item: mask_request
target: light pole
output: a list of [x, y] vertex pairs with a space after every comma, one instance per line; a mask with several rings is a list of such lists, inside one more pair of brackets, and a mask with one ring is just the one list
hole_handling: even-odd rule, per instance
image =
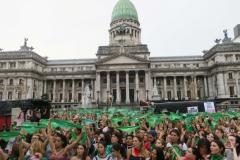
[[137, 100], [137, 105], [139, 100], [138, 96], [139, 98], [138, 93], [140, 91], [136, 90], [136, 94], [137, 98], [136, 96]]
[[97, 91], [97, 107], [99, 110], [99, 100], [100, 98], [99, 97], [100, 91]]
[[107, 91], [107, 111], [108, 111], [109, 99], [109, 91]]

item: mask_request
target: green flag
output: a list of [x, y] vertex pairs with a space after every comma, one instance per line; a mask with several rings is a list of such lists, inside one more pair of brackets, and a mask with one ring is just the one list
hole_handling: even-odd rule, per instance
[[116, 129], [123, 131], [124, 132], [131, 133], [135, 131], [141, 127], [138, 126], [126, 126], [124, 127], [120, 127]]
[[13, 131], [9, 132], [0, 132], [0, 139], [1, 139], [7, 142], [12, 138], [18, 137], [17, 136], [21, 133], [18, 131]]

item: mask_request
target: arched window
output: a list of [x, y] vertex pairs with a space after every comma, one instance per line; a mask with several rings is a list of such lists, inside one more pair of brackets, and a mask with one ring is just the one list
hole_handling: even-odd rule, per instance
[[9, 85], [13, 85], [13, 79], [10, 79], [9, 81]]

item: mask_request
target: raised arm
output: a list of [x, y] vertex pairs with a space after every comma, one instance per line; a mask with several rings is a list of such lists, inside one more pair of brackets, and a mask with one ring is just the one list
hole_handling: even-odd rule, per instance
[[49, 119], [48, 126], [48, 139], [50, 147], [52, 151], [52, 153], [56, 153], [56, 150], [55, 145], [53, 141], [52, 134], [51, 121], [51, 119]]

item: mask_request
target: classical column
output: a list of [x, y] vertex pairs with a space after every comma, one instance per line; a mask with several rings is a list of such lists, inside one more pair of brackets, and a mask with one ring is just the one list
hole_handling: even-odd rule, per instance
[[154, 81], [154, 86], [152, 87], [156, 88], [157, 86], [157, 84], [156, 77], [153, 77]]
[[148, 88], [149, 84], [148, 86], [149, 80], [149, 76], [148, 71], [145, 71], [145, 86], [146, 96], [146, 100], [149, 100], [149, 92], [148, 94], [149, 90], [149, 86]]
[[82, 85], [82, 92], [81, 90], [82, 94], [82, 98], [80, 99], [82, 99], [82, 103], [83, 105], [84, 96], [85, 92], [84, 94], [84, 87], [85, 83], [84, 85], [84, 79], [81, 80], [82, 84], [81, 87]]
[[110, 72], [107, 72], [107, 92], [110, 92]]
[[97, 72], [96, 75], [95, 89], [96, 93], [95, 92], [96, 97], [95, 95], [96, 100], [95, 98], [96, 101], [100, 101], [100, 88], [101, 88], [100, 84], [101, 86], [100, 82], [101, 84], [100, 78], [101, 80], [100, 73], [101, 72]]
[[55, 102], [56, 98], [56, 80], [53, 80], [53, 102]]
[[47, 93], [47, 80], [45, 80], [44, 83], [44, 93]]
[[163, 80], [163, 93], [164, 91], [163, 96], [164, 100], [168, 100], [167, 94], [167, 90], [166, 77], [164, 75]]
[[235, 72], [236, 82], [236, 94], [238, 97], [239, 93], [239, 82], [238, 84], [239, 80], [238, 82], [239, 77], [238, 72]]
[[72, 100], [70, 101], [74, 102], [75, 100], [75, 82], [73, 78], [72, 81]]
[[13, 85], [14, 89], [13, 90], [12, 96], [12, 100], [16, 100], [16, 96], [17, 98], [16, 93], [16, 89], [17, 83], [17, 79], [13, 79], [13, 83], [14, 81]]
[[130, 103], [129, 94], [129, 73], [130, 72], [126, 71], [126, 102], [127, 104]]
[[223, 81], [224, 76], [222, 72], [220, 73], [218, 73], [217, 76], [217, 87], [218, 93], [217, 94], [218, 98], [224, 98], [225, 97], [224, 86], [224, 79]]
[[187, 89], [187, 80], [185, 75], [184, 78], [183, 82], [184, 88], [184, 94], [185, 100], [188, 100]]
[[204, 76], [204, 93], [205, 97], [208, 97], [208, 91], [207, 80], [207, 76]]
[[27, 78], [27, 99], [29, 99], [33, 98], [33, 82], [32, 78]]
[[193, 83], [194, 87], [194, 91], [195, 99], [198, 100], [199, 99], [198, 95], [198, 91], [197, 87], [198, 89], [197, 84], [197, 77], [195, 76], [193, 77], [194, 81], [194, 85]]
[[5, 101], [3, 100], [7, 100], [7, 89], [6, 91], [7, 84], [6, 79], [3, 79], [3, 83], [4, 87], [3, 85], [4, 88], [2, 96], [2, 100]]
[[91, 89], [92, 87], [91, 92], [91, 98], [93, 101], [94, 97], [94, 83], [92, 78], [91, 81]]
[[119, 104], [120, 102], [120, 91], [119, 78], [119, 73], [117, 70], [116, 75], [116, 93], [117, 91], [116, 95], [117, 93], [116, 97], [117, 95], [116, 99], [116, 103]]
[[65, 79], [63, 79], [63, 83], [62, 94], [62, 102], [65, 102]]
[[138, 71], [135, 71], [135, 86], [136, 84], [135, 89], [135, 102], [138, 102], [139, 100], [139, 78]]
[[176, 76], [174, 76], [174, 96], [175, 100], [178, 100], [177, 91], [177, 85], [176, 80]]

